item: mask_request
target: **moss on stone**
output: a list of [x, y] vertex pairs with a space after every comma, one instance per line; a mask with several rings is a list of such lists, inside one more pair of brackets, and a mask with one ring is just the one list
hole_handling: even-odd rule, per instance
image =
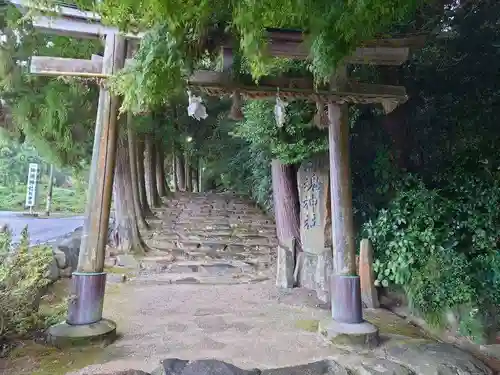
[[362, 347], [370, 349], [375, 348], [378, 344], [378, 335], [362, 334], [340, 334], [330, 339], [330, 341], [333, 345], [337, 345], [351, 347], [353, 346], [358, 347]]
[[319, 322], [318, 320], [298, 320], [295, 322], [295, 326], [300, 329], [311, 332], [318, 332]]
[[103, 350], [101, 346], [93, 346], [60, 350], [54, 347], [42, 345], [32, 342], [23, 342], [21, 346], [14, 350], [12, 352], [7, 359], [7, 367], [10, 375], [63, 375], [70, 371], [80, 369], [86, 366], [104, 361]]
[[364, 319], [377, 327], [381, 335], [390, 335], [405, 336], [411, 338], [428, 338], [424, 331], [402, 318], [384, 309], [368, 309], [363, 312]]
[[123, 274], [127, 276], [130, 276], [135, 275], [136, 271], [133, 269], [122, 267], [114, 266], [116, 267], [105, 267], [104, 272], [111, 274], [117, 274], [121, 275]]

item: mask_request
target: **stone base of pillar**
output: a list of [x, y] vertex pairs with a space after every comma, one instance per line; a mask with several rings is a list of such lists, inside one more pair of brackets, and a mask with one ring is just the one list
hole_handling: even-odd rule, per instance
[[106, 281], [106, 274], [102, 272], [91, 273], [83, 272], [74, 272], [72, 275], [72, 286], [69, 300], [67, 321], [54, 325], [47, 330], [47, 338], [50, 343], [58, 347], [86, 344], [97, 342], [112, 342], [116, 337], [116, 325], [113, 321], [102, 318], [103, 305]]
[[372, 348], [378, 345], [379, 341], [379, 335], [377, 327], [363, 320], [360, 284], [360, 280], [359, 276], [334, 275], [331, 280], [332, 308], [332, 318], [324, 322], [320, 322], [319, 333], [325, 337], [331, 342], [336, 345]]
[[79, 325], [73, 325], [63, 322], [50, 327], [47, 331], [47, 342], [57, 347], [62, 348], [73, 346], [87, 345], [97, 343], [111, 344], [116, 338], [116, 325], [113, 321], [106, 319], [102, 319], [99, 321], [91, 324]]
[[319, 327], [319, 333], [333, 344], [343, 346], [356, 347], [372, 349], [379, 345], [379, 332], [377, 327], [366, 321], [359, 323], [352, 324], [346, 323], [342, 323], [329, 319], [328, 321], [320, 322]]

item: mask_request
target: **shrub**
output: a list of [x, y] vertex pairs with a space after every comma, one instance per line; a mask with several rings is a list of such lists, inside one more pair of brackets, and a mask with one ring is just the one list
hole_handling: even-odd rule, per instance
[[44, 325], [46, 318], [38, 312], [39, 303], [42, 295], [49, 283], [46, 275], [53, 260], [51, 248], [43, 246], [29, 247], [29, 239], [26, 227], [22, 233], [21, 241], [18, 245], [12, 246], [11, 233], [7, 230], [0, 233], [0, 337], [6, 338], [14, 336], [21, 336]]
[[500, 306], [500, 257], [498, 250], [500, 235], [500, 213], [497, 208], [500, 201], [500, 184], [494, 179], [487, 180], [469, 175], [449, 175], [445, 176], [447, 183], [443, 183], [444, 176], [435, 186], [446, 186], [440, 190], [428, 188], [420, 179], [409, 176], [395, 186], [395, 195], [387, 209], [380, 210], [376, 219], [364, 225], [365, 233], [372, 241], [375, 249], [375, 270], [377, 274], [376, 283], [385, 287], [391, 284], [401, 286], [407, 294], [410, 308], [436, 327], [446, 326], [445, 314], [451, 311], [458, 316], [458, 331], [478, 341], [484, 341], [486, 332], [496, 330], [497, 306]]

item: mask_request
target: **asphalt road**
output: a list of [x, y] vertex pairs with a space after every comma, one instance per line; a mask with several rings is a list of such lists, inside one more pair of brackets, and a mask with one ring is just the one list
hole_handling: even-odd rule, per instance
[[49, 242], [65, 235], [71, 232], [78, 227], [83, 226], [84, 217], [82, 216], [41, 218], [26, 216], [18, 212], [10, 212], [2, 211], [0, 214], [0, 225], [7, 224], [13, 233], [13, 242], [18, 242], [20, 238], [20, 233], [27, 224], [30, 237], [30, 241], [32, 244]]

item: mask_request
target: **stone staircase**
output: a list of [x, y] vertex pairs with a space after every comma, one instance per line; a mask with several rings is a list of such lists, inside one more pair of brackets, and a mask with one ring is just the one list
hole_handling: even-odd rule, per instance
[[[165, 201], [165, 207], [157, 211], [158, 218], [157, 227], [145, 241], [154, 251], [141, 260], [142, 275], [155, 274], [154, 283], [194, 283], [229, 284], [260, 281], [268, 279], [274, 270], [274, 264], [277, 242], [274, 222], [252, 203], [231, 193], [176, 193], [174, 197]], [[139, 277], [137, 281], [146, 282], [145, 277]]]

